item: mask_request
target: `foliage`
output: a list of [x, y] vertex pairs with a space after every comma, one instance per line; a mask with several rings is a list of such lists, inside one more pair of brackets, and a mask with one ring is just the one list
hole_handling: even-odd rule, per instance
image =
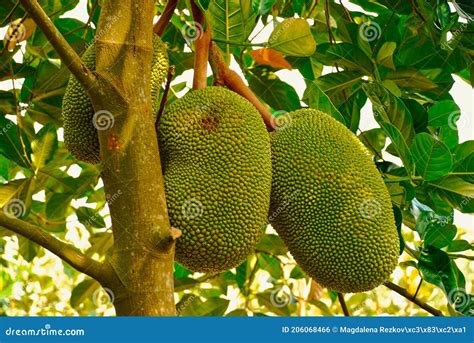
[[[465, 213], [474, 213], [474, 141], [459, 142], [458, 129], [467, 120], [449, 92], [456, 76], [473, 85], [474, 21], [461, 18], [446, 0], [415, 1], [416, 11], [405, 0], [392, 7], [388, 1], [350, 1], [364, 9], [350, 11], [336, 1], [282, 0], [222, 1], [200, 0], [199, 5], [206, 10], [206, 18], [213, 24], [214, 36], [228, 60], [236, 60], [254, 93], [276, 113], [308, 106], [325, 110], [352, 130], [370, 150], [391, 194], [396, 217], [403, 226], [400, 239], [406, 246], [392, 280], [421, 298], [441, 308], [448, 315], [472, 314], [473, 298], [468, 292], [473, 270], [471, 265], [473, 245], [465, 228], [456, 227], [453, 222], [455, 210]], [[3, 49], [0, 58], [0, 81], [8, 82], [7, 90], [0, 90], [0, 177], [4, 183], [0, 190], [0, 204], [22, 219], [41, 226], [59, 238], [70, 241], [89, 255], [104, 258], [110, 251], [112, 240], [106, 199], [98, 167], [76, 162], [65, 148], [62, 138], [61, 103], [69, 74], [42, 32], [38, 29], [11, 53]], [[280, 239], [268, 228], [256, 251], [239, 268], [216, 275], [192, 274], [176, 263], [175, 279], [178, 314], [183, 315], [267, 315], [341, 314], [334, 292], [324, 290], [307, 278], [288, 254]], [[27, 240], [0, 228], [0, 278], [3, 314], [110, 314], [113, 295], [104, 295], [97, 284]], [[61, 15], [78, 5], [78, 1], [43, 1], [42, 5], [60, 31], [79, 54], [94, 41], [100, 8], [99, 1], [89, 0], [87, 23]], [[175, 64], [177, 77], [191, 68], [193, 54], [184, 48], [194, 44], [186, 29], [193, 21], [182, 0], [163, 36], [170, 48], [170, 64]], [[354, 314], [426, 314], [379, 287], [374, 291], [347, 296], [348, 305]], [[281, 68], [296, 70], [303, 76], [306, 88], [301, 99], [294, 87], [281, 79]], [[4, 1], [0, 6], [1, 27], [25, 15], [13, 1]], [[361, 110], [367, 102], [379, 127], [360, 132]], [[257, 26], [263, 25], [272, 32], [266, 42], [260, 43]], [[173, 83], [172, 92], [182, 94], [186, 83]], [[424, 281], [418, 292], [417, 287], [421, 276]], [[11, 89], [11, 79], [16, 79], [15, 88]]]

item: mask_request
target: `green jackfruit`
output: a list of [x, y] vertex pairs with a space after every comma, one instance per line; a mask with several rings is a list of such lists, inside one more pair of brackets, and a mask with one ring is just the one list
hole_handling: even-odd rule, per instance
[[263, 227], [266, 223], [270, 199], [271, 175], [271, 151], [269, 137], [264, 124], [257, 110], [245, 99], [233, 92], [221, 87], [211, 87], [189, 92], [182, 98], [174, 102], [164, 113], [160, 120], [158, 130], [161, 156], [163, 163], [167, 203], [172, 226], [181, 230], [183, 235], [176, 241], [176, 260], [192, 271], [205, 272], [220, 272], [237, 266], [244, 261], [253, 250], [259, 239]]
[[399, 254], [399, 240], [392, 209], [390, 196], [379, 173], [365, 148], [353, 133], [330, 116], [316, 110], [304, 109], [288, 113], [287, 125], [271, 133], [273, 174], [271, 203], [269, 215], [270, 222], [282, 238], [297, 262], [307, 274], [324, 286], [343, 293], [368, 291], [386, 281], [396, 266]]
[[[85, 89], [75, 77], [71, 75], [63, 100], [62, 108], [64, 132], [64, 140], [65, 144], [68, 149], [76, 159], [92, 164], [96, 164], [100, 162], [100, 150], [97, 130], [96, 125], [107, 124], [100, 122], [101, 117], [94, 118], [94, 110], [91, 102]], [[153, 114], [159, 109], [159, 96], [160, 88], [166, 76], [168, 68], [168, 59], [166, 50], [166, 46], [157, 35], [153, 35], [153, 44], [154, 52], [152, 61], [151, 87]], [[84, 63], [90, 70], [95, 70], [95, 46], [93, 43], [85, 52], [82, 57]], [[105, 114], [102, 119], [106, 121], [114, 119]], [[96, 120], [97, 124], [93, 122]]]

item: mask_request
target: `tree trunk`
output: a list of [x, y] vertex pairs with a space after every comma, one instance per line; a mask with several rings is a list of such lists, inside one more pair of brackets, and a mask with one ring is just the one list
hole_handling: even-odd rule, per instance
[[110, 262], [117, 277], [103, 286], [111, 288], [117, 315], [175, 315], [173, 291], [173, 275], [174, 245], [166, 205], [163, 179], [156, 134], [152, 114], [150, 80], [151, 75], [152, 45], [154, 2], [150, 0], [137, 2], [132, 0], [109, 1], [103, 3], [96, 38], [96, 73], [100, 84], [101, 94], [92, 98], [95, 112], [102, 111], [109, 121], [108, 130], [99, 131], [103, 172], [102, 176], [112, 219], [114, 242], [114, 251]]

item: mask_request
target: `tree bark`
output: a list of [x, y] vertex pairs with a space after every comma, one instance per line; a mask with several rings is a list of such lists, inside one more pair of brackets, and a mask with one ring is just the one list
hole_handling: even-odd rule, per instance
[[175, 315], [173, 284], [174, 242], [167, 212], [162, 171], [152, 113], [150, 81], [151, 75], [152, 44], [154, 4], [152, 0], [141, 1], [139, 5], [133, 0], [118, 1], [104, 1], [98, 27], [99, 37], [96, 42], [96, 71], [102, 95], [91, 97], [95, 111], [106, 111], [112, 124], [107, 130], [99, 131], [104, 184], [112, 220], [114, 240], [114, 249], [110, 263], [115, 271], [117, 277], [109, 286], [113, 293], [115, 309], [118, 315]]

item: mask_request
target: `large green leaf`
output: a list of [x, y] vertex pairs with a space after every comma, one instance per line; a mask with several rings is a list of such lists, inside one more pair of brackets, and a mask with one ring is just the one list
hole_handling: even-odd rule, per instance
[[[31, 152], [32, 152], [30, 143], [27, 137], [19, 127], [13, 122], [9, 120], [4, 117], [0, 117], [0, 153], [10, 160], [14, 162], [20, 166], [27, 168], [29, 167], [29, 160], [31, 160]], [[18, 132], [20, 131], [21, 133], [22, 140], [20, 140]]]
[[334, 105], [331, 100], [321, 89], [313, 80], [307, 86], [303, 96], [303, 100], [312, 108], [317, 109], [330, 115], [339, 121], [346, 126], [346, 122], [344, 118], [337, 108]]
[[461, 195], [467, 197], [474, 198], [474, 185], [471, 183], [465, 181], [461, 178], [456, 176], [448, 176], [441, 179], [430, 182], [430, 185], [441, 190], [447, 191]]
[[292, 111], [300, 108], [300, 101], [298, 95], [293, 87], [282, 81], [272, 72], [266, 69], [254, 68], [251, 72], [245, 73], [250, 87], [254, 93], [265, 101], [269, 106], [278, 111], [282, 110], [287, 111]]
[[429, 108], [428, 113], [428, 122], [429, 126], [436, 127], [440, 127], [446, 125], [450, 125], [455, 127], [456, 122], [459, 118], [461, 113], [459, 108], [457, 104], [451, 100], [443, 100], [438, 102]]
[[35, 140], [31, 142], [32, 150], [32, 163], [36, 170], [42, 169], [53, 157], [58, 145], [56, 129], [52, 124], [45, 126], [38, 132]]
[[359, 71], [342, 71], [340, 72], [327, 74], [322, 76], [318, 78], [315, 82], [324, 92], [330, 96], [337, 94], [359, 82], [364, 75], [365, 74]]
[[340, 43], [330, 47], [325, 53], [335, 56], [336, 58], [335, 62], [352, 70], [359, 70], [368, 75], [372, 73], [374, 68], [371, 59], [358, 47], [354, 45], [347, 43]]
[[230, 60], [231, 48], [231, 44], [222, 42], [234, 42], [241, 43], [247, 40], [248, 36], [252, 31], [255, 26], [256, 13], [254, 12], [250, 1], [230, 0], [211, 0], [211, 1], [206, 12], [206, 16], [212, 28], [214, 38], [221, 41], [219, 44], [226, 53], [227, 60]]
[[310, 27], [306, 20], [299, 18], [288, 18], [277, 25], [271, 34], [268, 41], [270, 47], [281, 52], [282, 54], [290, 56], [311, 56], [314, 52], [316, 48], [316, 43], [311, 32]]
[[413, 158], [406, 142], [404, 138], [398, 129], [393, 125], [389, 123], [382, 123], [381, 125], [387, 135], [391, 140], [393, 144], [409, 175], [413, 175], [414, 171], [414, 163]]
[[451, 154], [448, 148], [445, 144], [437, 140], [427, 133], [421, 133], [416, 135], [411, 146], [411, 152], [414, 159], [415, 165], [418, 172], [425, 180], [430, 181], [440, 178], [450, 172], [453, 164]]

